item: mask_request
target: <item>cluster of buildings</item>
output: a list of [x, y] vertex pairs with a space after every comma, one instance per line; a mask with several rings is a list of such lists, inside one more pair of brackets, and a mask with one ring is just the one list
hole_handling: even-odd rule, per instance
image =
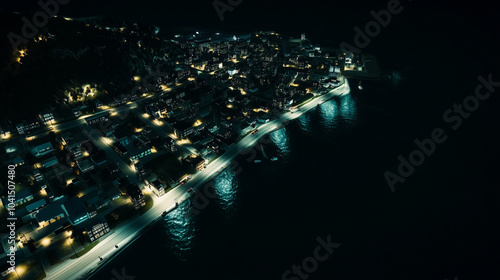
[[[24, 117], [18, 120], [4, 122], [0, 126], [2, 138], [0, 153], [1, 165], [15, 165], [19, 174], [15, 204], [15, 212], [19, 222], [17, 248], [25, 255], [35, 254], [45, 241], [65, 238], [63, 232], [79, 232], [90, 242], [97, 240], [110, 232], [110, 213], [119, 206], [117, 202], [120, 197], [125, 197], [136, 211], [147, 205], [145, 190], [162, 197], [174, 185], [191, 178], [186, 168], [199, 172], [203, 170], [208, 162], [237, 140], [239, 136], [276, 117], [284, 110], [290, 110], [312, 96], [321, 94], [344, 83], [340, 70], [362, 67], [362, 56], [326, 50], [310, 43], [304, 34], [300, 39], [287, 39], [274, 32], [257, 32], [247, 36], [229, 37], [218, 34], [195, 34], [188, 36], [177, 36], [169, 42], [175, 51], [161, 62], [161, 74], [153, 76], [147, 88], [138, 87], [129, 94], [105, 98], [96, 98], [90, 103], [73, 108], [68, 118], [59, 118], [57, 112], [44, 111], [34, 118]], [[164, 170], [163, 175], [150, 163], [161, 157], [174, 158], [172, 165], [175, 170]], [[61, 131], [57, 130], [57, 123], [73, 122], [84, 121]], [[84, 115], [89, 106], [97, 113]], [[129, 107], [126, 117], [118, 108]], [[3, 207], [8, 210], [8, 202], [3, 198]], [[94, 94], [93, 90], [85, 90], [83, 94]], [[123, 29], [112, 29], [117, 34]]]

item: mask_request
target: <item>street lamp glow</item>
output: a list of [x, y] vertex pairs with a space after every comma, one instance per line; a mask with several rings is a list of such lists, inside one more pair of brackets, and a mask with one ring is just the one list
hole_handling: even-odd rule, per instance
[[194, 124], [195, 127], [199, 126], [203, 123], [202, 122], [201, 120], [197, 120]]
[[46, 247], [50, 245], [51, 241], [51, 239], [49, 238], [44, 238], [43, 240], [42, 238], [41, 244]]
[[163, 122], [156, 119], [155, 118], [154, 122], [156, 125], [161, 126], [163, 125]]
[[27, 270], [26, 266], [24, 265], [20, 265], [16, 267], [15, 270], [19, 276], [23, 275]]

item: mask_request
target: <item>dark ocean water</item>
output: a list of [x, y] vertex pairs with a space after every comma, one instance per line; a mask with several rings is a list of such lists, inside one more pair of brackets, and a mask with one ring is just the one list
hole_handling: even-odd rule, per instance
[[[97, 274], [93, 279], [111, 279], [111, 269], [126, 268], [127, 273], [141, 279], [281, 279], [284, 272], [312, 255], [320, 237], [341, 244], [307, 279], [378, 279], [391, 280], [498, 279], [499, 239], [498, 179], [496, 175], [499, 147], [498, 97], [494, 95], [486, 101], [455, 132], [443, 120], [443, 112], [475, 92], [478, 76], [498, 75], [498, 25], [492, 21], [491, 13], [462, 10], [429, 10], [416, 6], [414, 10], [407, 9], [367, 47], [366, 51], [376, 55], [384, 74], [394, 78], [364, 83], [365, 91], [356, 90], [357, 81], [351, 81], [353, 94], [325, 103], [272, 134], [263, 145], [267, 154], [279, 156], [278, 162], [248, 163], [244, 157], [238, 159], [244, 170], [236, 176], [228, 170], [218, 177], [216, 187], [217, 197], [197, 216], [188, 215], [189, 202], [170, 214]], [[277, 21], [265, 16], [253, 26], [241, 22], [252, 17], [246, 12], [238, 24], [230, 18], [224, 28], [232, 31], [263, 27], [285, 32], [306, 31], [310, 40], [332, 47], [354, 36], [353, 25], [363, 26], [370, 19], [368, 10], [379, 6], [366, 4], [363, 9], [325, 12], [317, 11], [322, 18], [310, 24]], [[397, 172], [398, 155], [407, 156], [415, 147], [414, 140], [430, 137], [432, 129], [443, 128], [449, 137], [405, 182], [396, 185], [396, 192], [391, 192], [383, 175], [385, 171]]]
[[[227, 170], [217, 178], [215, 189], [218, 196], [198, 215], [189, 214], [189, 201], [170, 214], [108, 265], [92, 279], [111, 279], [111, 269], [126, 268], [127, 273], [141, 279], [281, 279], [284, 272], [312, 255], [320, 237], [326, 240], [328, 236], [341, 246], [311, 274], [309, 279], [444, 279], [491, 279], [498, 242], [494, 202], [490, 196], [498, 193], [485, 174], [487, 153], [493, 151], [478, 133], [477, 123], [471, 121], [460, 134], [449, 134], [450, 140], [444, 143], [405, 183], [397, 185], [395, 194], [391, 192], [382, 174], [387, 170], [396, 171], [398, 154], [408, 154], [413, 148], [412, 140], [429, 136], [434, 127], [445, 127], [439, 115], [434, 118], [434, 126], [426, 125], [428, 111], [420, 110], [404, 113], [405, 109], [394, 109], [399, 91], [391, 81], [365, 83], [365, 89], [323, 104], [264, 139], [263, 146], [267, 154], [277, 156], [280, 161], [255, 164], [242, 157], [238, 160], [243, 169], [239, 176]], [[414, 123], [416, 111], [420, 111], [421, 122]]]
[[[185, 203], [146, 233], [91, 279], [113, 279], [112, 270], [125, 268], [128, 274], [140, 279], [214, 280], [219, 279], [281, 279], [284, 272], [312, 255], [320, 237], [341, 244], [307, 279], [345, 279], [390, 280], [499, 279], [500, 236], [498, 163], [500, 131], [498, 90], [454, 132], [443, 119], [444, 112], [473, 93], [478, 84], [477, 77], [492, 74], [494, 80], [500, 80], [498, 10], [488, 6], [458, 4], [452, 7], [436, 3], [429, 7], [419, 1], [402, 1], [406, 8], [364, 50], [377, 56], [383, 73], [394, 77], [364, 83], [364, 92], [357, 91], [357, 81], [351, 80], [352, 94], [325, 103], [272, 134], [263, 146], [267, 154], [279, 157], [279, 161], [253, 164], [240, 157], [242, 172], [236, 176], [228, 170], [217, 178], [216, 197], [198, 216], [189, 214], [190, 202]], [[363, 27], [371, 18], [369, 11], [386, 7], [387, 1], [355, 1], [347, 3], [316, 1], [307, 2], [295, 1], [272, 5], [265, 1], [245, 1], [221, 23], [209, 2], [197, 5], [192, 1], [177, 3], [161, 1], [154, 5], [148, 2], [114, 1], [95, 10], [96, 0], [85, 6], [68, 4], [66, 12], [76, 16], [106, 14], [152, 23], [161, 27], [166, 34], [179, 32], [179, 27], [199, 28], [243, 33], [261, 29], [270, 29], [299, 36], [302, 31], [314, 42], [334, 48], [343, 41], [352, 43], [355, 26]], [[396, 191], [392, 193], [383, 175], [385, 171], [397, 172], [399, 154], [405, 157], [416, 148], [413, 140], [429, 138], [434, 128], [443, 128], [449, 137], [405, 182], [396, 185]]]

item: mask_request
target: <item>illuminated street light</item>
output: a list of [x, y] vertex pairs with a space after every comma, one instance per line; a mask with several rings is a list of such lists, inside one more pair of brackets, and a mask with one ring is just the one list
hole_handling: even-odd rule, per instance
[[161, 126], [163, 125], [163, 122], [156, 119], [155, 118], [154, 122], [156, 125]]
[[44, 247], [48, 247], [50, 245], [51, 241], [51, 239], [49, 238], [45, 238], [43, 239], [42, 239], [41, 243]]

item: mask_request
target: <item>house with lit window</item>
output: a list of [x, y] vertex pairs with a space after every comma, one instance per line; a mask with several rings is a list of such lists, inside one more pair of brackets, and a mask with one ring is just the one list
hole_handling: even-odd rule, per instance
[[205, 167], [205, 159], [202, 158], [198, 156], [190, 156], [185, 159], [185, 161], [191, 165], [191, 167], [199, 171], [203, 170]]
[[138, 185], [131, 185], [127, 187], [127, 195], [129, 195], [131, 200], [133, 204], [135, 209], [137, 210], [145, 206], [146, 205], [144, 196]]
[[90, 160], [86, 159], [82, 161], [79, 161], [77, 164], [81, 172], [84, 173], [88, 172], [94, 169], [95, 168], [93, 163]]
[[183, 121], [176, 124], [175, 123], [174, 129], [174, 133], [178, 139], [185, 139], [190, 135], [194, 133], [194, 129], [193, 124], [185, 121]]
[[110, 229], [108, 224], [106, 220], [103, 216], [99, 215], [97, 215], [97, 216], [91, 219], [86, 221], [79, 226], [87, 236], [91, 242], [92, 242], [96, 240], [110, 232]]
[[32, 149], [32, 153], [35, 157], [39, 157], [47, 154], [55, 150], [50, 142], [48, 142], [37, 146]]
[[157, 195], [159, 197], [165, 194], [165, 189], [166, 189], [164, 185], [158, 180], [153, 180], [149, 185], [149, 186], [153, 193]]
[[24, 160], [19, 156], [18, 156], [12, 160], [12, 164], [17, 167], [18, 166], [20, 166], [25, 164]]
[[44, 168], [48, 168], [53, 166], [59, 163], [57, 157], [53, 156], [42, 160], [41, 164]]
[[67, 215], [62, 208], [60, 202], [56, 202], [56, 203], [49, 204], [49, 205], [35, 212], [34, 216], [36, 219], [38, 223], [39, 227], [46, 227], [57, 222], [58, 221], [67, 217]]
[[61, 206], [64, 212], [72, 225], [77, 225], [89, 219], [90, 219], [90, 217], [86, 209], [86, 208], [80, 198], [74, 197], [69, 197]]
[[48, 125], [53, 124], [54, 122], [54, 116], [52, 112], [45, 111], [39, 114], [39, 118], [43, 124]]
[[130, 157], [130, 160], [133, 162], [137, 161], [146, 156], [152, 154], [152, 152], [151, 147], [148, 146], [143, 144], [139, 141], [137, 140], [127, 146], [126, 147], [128, 153]]
[[41, 125], [39, 121], [35, 119], [31, 119], [33, 120], [24, 121], [16, 125], [16, 128], [19, 134], [24, 134], [28, 133], [28, 132], [40, 127]]
[[[16, 206], [23, 204], [29, 201], [33, 200], [34, 197], [32, 192], [28, 189], [23, 189], [25, 190], [18, 191], [15, 196], [14, 200], [12, 200], [12, 203]], [[11, 202], [8, 198], [10, 197], [4, 197], [2, 200], [4, 207], [7, 208], [9, 203]]]

